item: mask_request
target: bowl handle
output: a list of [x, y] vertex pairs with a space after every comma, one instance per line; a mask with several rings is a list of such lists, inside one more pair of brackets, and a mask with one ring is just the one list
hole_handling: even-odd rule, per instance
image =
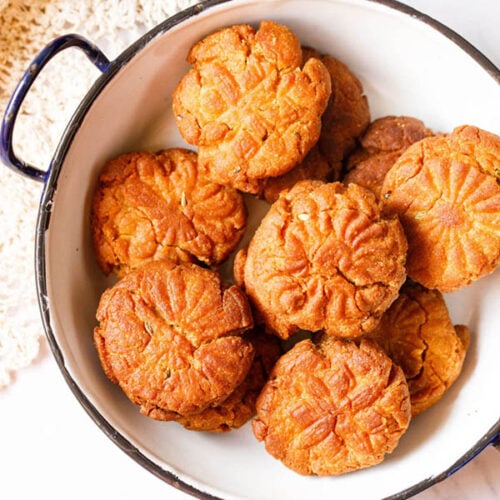
[[91, 62], [104, 74], [110, 68], [110, 61], [96, 45], [81, 36], [74, 34], [69, 34], [57, 38], [44, 47], [33, 60], [17, 85], [6, 107], [2, 122], [0, 140], [0, 157], [6, 165], [21, 174], [38, 181], [44, 182], [50, 170], [45, 171], [35, 167], [19, 159], [14, 153], [12, 141], [15, 122], [22, 104], [29, 90], [42, 69], [58, 52], [70, 47], [76, 47], [82, 50]]

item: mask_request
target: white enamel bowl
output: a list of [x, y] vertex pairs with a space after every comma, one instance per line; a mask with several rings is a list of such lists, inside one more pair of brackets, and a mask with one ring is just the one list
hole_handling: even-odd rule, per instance
[[[267, 499], [340, 498], [405, 498], [446, 477], [490, 443], [498, 439], [500, 408], [498, 385], [500, 378], [500, 274], [499, 270], [466, 289], [446, 297], [454, 322], [468, 324], [472, 332], [471, 346], [460, 378], [439, 403], [414, 420], [395, 451], [379, 466], [338, 477], [319, 478], [298, 476], [270, 457], [253, 437], [250, 424], [239, 430], [220, 435], [191, 432], [174, 423], [157, 422], [143, 416], [103, 374], [91, 339], [99, 295], [108, 284], [96, 266], [90, 240], [89, 215], [90, 201], [100, 167], [110, 158], [125, 151], [185, 145], [177, 132], [171, 109], [171, 93], [188, 67], [184, 60], [190, 46], [208, 33], [223, 26], [243, 22], [256, 24], [264, 18], [287, 24], [300, 36], [302, 43], [341, 59], [360, 77], [369, 101], [372, 118], [390, 114], [403, 114], [418, 117], [435, 131], [450, 131], [456, 125], [470, 123], [500, 134], [500, 79], [498, 69], [453, 32], [408, 8], [394, 2], [357, 0], [239, 0], [226, 2], [207, 2], [170, 19], [138, 41], [116, 60], [108, 62], [98, 49], [83, 41], [68, 40], [84, 49], [103, 72], [71, 120], [47, 174], [19, 161], [9, 149], [9, 129], [13, 116], [5, 117], [1, 151], [5, 161], [24, 173], [45, 181], [37, 232], [37, 281], [43, 320], [54, 355], [68, 384], [96, 424], [121, 448], [143, 466], [181, 490], [203, 497]], [[265, 207], [261, 204], [250, 201], [250, 233]], [[29, 87], [26, 76], [13, 100], [14, 109]]]

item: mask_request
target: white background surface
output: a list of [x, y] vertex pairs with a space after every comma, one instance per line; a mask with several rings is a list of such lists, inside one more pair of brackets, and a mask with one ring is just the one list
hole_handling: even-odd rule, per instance
[[[0, 392], [0, 497], [7, 500], [28, 499], [130, 499], [151, 498], [173, 500], [190, 497], [170, 487], [139, 466], [113, 444], [85, 413], [70, 391], [60, 374], [52, 355], [44, 344], [38, 360], [30, 367], [18, 373], [12, 385]], [[500, 0], [409, 0], [404, 3], [432, 16], [463, 36], [500, 67]], [[422, 500], [455, 499], [493, 500], [500, 498], [500, 453], [490, 446], [455, 475], [414, 497]], [[368, 491], [365, 498], [370, 499]]]

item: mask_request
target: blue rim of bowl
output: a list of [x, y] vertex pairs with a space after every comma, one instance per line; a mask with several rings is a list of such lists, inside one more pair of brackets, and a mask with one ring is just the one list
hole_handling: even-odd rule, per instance
[[[177, 489], [200, 499], [219, 499], [182, 480], [173, 473], [164, 469], [149, 458], [114, 428], [91, 402], [73, 378], [66, 367], [64, 356], [58, 344], [52, 327], [47, 285], [45, 234], [49, 227], [53, 198], [56, 191], [58, 178], [66, 155], [82, 121], [97, 97], [120, 69], [156, 38], [181, 23], [209, 9], [234, 0], [205, 0], [170, 17], [142, 36], [110, 63], [108, 71], [98, 78], [76, 110], [65, 131], [52, 159], [42, 195], [37, 219], [35, 249], [36, 285], [40, 311], [46, 335], [52, 352], [66, 382], [76, 398], [95, 423], [114, 443], [139, 464], [155, 476]], [[441, 23], [409, 6], [394, 0], [364, 0], [367, 2], [384, 6], [410, 16], [426, 24], [439, 32], [457, 45], [472, 58], [495, 80], [500, 84], [500, 70], [485, 56], [460, 35]], [[488, 445], [498, 441], [500, 434], [500, 417], [496, 424], [492, 426], [474, 446], [447, 469], [439, 474], [423, 480], [389, 497], [385, 500], [402, 500], [408, 498], [449, 477], [475, 457]]]

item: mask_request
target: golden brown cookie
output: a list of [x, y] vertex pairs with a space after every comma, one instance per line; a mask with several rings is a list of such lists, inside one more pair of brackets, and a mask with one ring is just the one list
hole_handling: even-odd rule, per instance
[[280, 193], [286, 189], [289, 189], [298, 182], [302, 180], [318, 180], [327, 181], [331, 177], [332, 171], [330, 164], [321, 153], [318, 146], [316, 144], [309, 152], [301, 163], [285, 174], [277, 177], [270, 177], [265, 180], [261, 194], [269, 204], [277, 200]]
[[317, 345], [309, 340], [301, 341], [279, 359], [269, 379], [257, 401], [257, 415], [253, 423], [254, 433], [258, 440], [264, 442], [267, 451], [291, 469], [303, 475], [337, 475], [378, 464], [383, 460], [386, 454], [392, 452], [409, 425], [411, 414], [408, 387], [401, 369], [374, 343], [365, 339], [359, 343], [324, 337]]
[[242, 382], [250, 369], [254, 354], [252, 344], [241, 335], [254, 325], [246, 296], [237, 286], [225, 286], [216, 272], [189, 263], [176, 264], [171, 261], [150, 262], [130, 272], [102, 295], [97, 312], [98, 325], [94, 332], [94, 340], [101, 363], [108, 378], [119, 385], [130, 400], [141, 407], [141, 413], [160, 420], [175, 420], [181, 415], [195, 414], [210, 406], [216, 406], [229, 396]]
[[263, 195], [266, 200], [271, 203], [277, 199], [278, 195], [283, 189], [292, 187], [298, 180], [310, 179], [335, 181], [339, 179], [343, 161], [346, 156], [354, 147], [356, 138], [363, 132], [370, 122], [370, 113], [367, 99], [363, 92], [362, 84], [344, 63], [329, 55], [320, 56], [313, 48], [303, 48], [303, 59], [318, 58], [325, 66], [330, 74], [332, 85], [332, 92], [326, 109], [322, 117], [322, 128], [318, 143], [311, 150], [302, 163], [295, 167], [290, 172], [275, 178], [269, 178], [265, 183]]
[[402, 153], [412, 144], [426, 137], [433, 135], [432, 131], [426, 127], [422, 121], [412, 117], [404, 116], [386, 116], [373, 121], [360, 139], [358, 147], [349, 156], [347, 162], [347, 172], [343, 179], [344, 184], [353, 182], [372, 190], [379, 199], [382, 185], [385, 175]]
[[270, 21], [262, 21], [258, 30], [244, 24], [231, 26], [210, 34], [192, 47], [186, 60], [194, 66], [181, 80], [173, 95], [173, 112], [181, 134], [188, 143], [198, 146], [200, 166], [211, 179], [246, 192], [257, 193], [265, 177], [281, 175], [300, 163], [318, 139], [321, 127], [321, 116], [325, 109], [331, 92], [330, 76], [324, 65], [317, 59], [311, 59], [302, 66], [302, 52], [299, 40], [287, 27]]
[[406, 240], [401, 226], [396, 218], [382, 218], [374, 194], [359, 186], [352, 184], [347, 187], [340, 183], [324, 183], [320, 181], [303, 181], [296, 184], [292, 189], [281, 194], [261, 222], [250, 243], [246, 255], [240, 254], [236, 260], [235, 275], [239, 282], [243, 280], [245, 290], [256, 310], [256, 317], [264, 321], [269, 331], [285, 339], [302, 329], [310, 331], [324, 331], [329, 334], [344, 337], [357, 337], [374, 327], [382, 314], [396, 298], [400, 287], [405, 280]]
[[399, 217], [407, 235], [409, 248], [407, 265], [409, 277], [427, 287], [445, 292], [457, 290], [492, 272], [500, 264], [500, 137], [491, 133], [472, 126], [463, 126], [455, 129], [450, 135], [442, 137], [429, 137], [409, 147], [387, 173], [382, 190], [383, 210], [386, 214]]
[[212, 182], [198, 173], [196, 153], [183, 149], [168, 149], [157, 153], [137, 152], [120, 155], [106, 164], [100, 176], [93, 200], [92, 221], [93, 240], [98, 263], [106, 274], [114, 271], [120, 276], [148, 261], [168, 258], [181, 261], [192, 261], [196, 259], [210, 265], [218, 264], [226, 258], [239, 242], [244, 232], [246, 221], [246, 209], [241, 195], [235, 190]]
[[400, 296], [383, 315], [379, 324], [367, 337], [377, 342], [398, 366], [402, 368], [409, 386], [413, 416], [417, 415], [437, 402], [454, 382], [461, 372], [469, 342], [469, 329], [464, 325], [453, 326], [443, 297], [439, 291], [426, 289], [418, 284], [405, 284], [400, 291]]
[[190, 430], [218, 432], [226, 432], [240, 427], [252, 418], [255, 414], [255, 407], [257, 398], [268, 379], [274, 365], [282, 353], [280, 344], [277, 338], [256, 329], [245, 334], [245, 338], [253, 345], [255, 352], [253, 363], [245, 379], [230, 396], [217, 406], [208, 408], [195, 415], [180, 417], [175, 420]]
[[357, 138], [364, 132], [370, 121], [370, 113], [367, 99], [363, 92], [362, 84], [358, 79], [343, 62], [329, 55], [323, 55], [320, 59], [326, 67], [332, 78], [332, 95], [328, 106], [322, 118], [322, 132], [318, 145], [323, 155], [328, 161], [333, 170], [333, 180], [338, 180], [340, 176], [341, 163], [348, 153], [354, 148]]

